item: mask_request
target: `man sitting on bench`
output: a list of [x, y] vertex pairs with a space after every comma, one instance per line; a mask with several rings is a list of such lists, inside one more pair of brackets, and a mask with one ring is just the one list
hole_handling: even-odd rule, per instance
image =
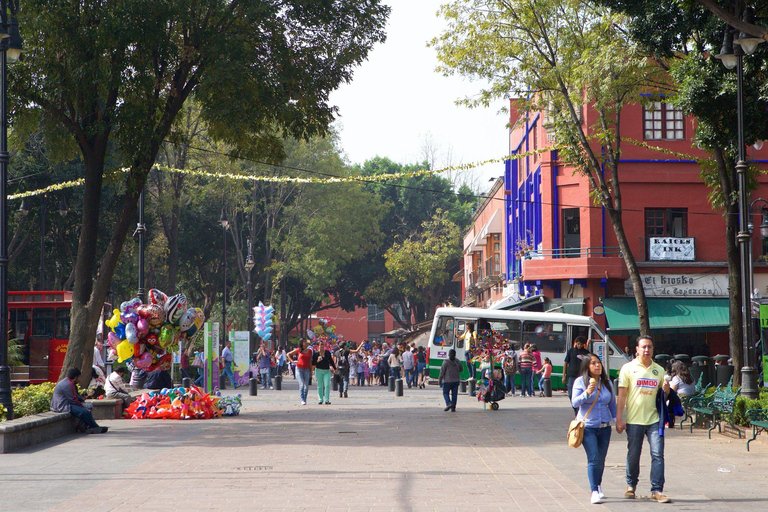
[[101, 427], [96, 423], [88, 407], [92, 408], [92, 405], [85, 402], [84, 398], [77, 393], [76, 386], [81, 375], [80, 369], [72, 368], [67, 372], [67, 377], [58, 383], [54, 390], [51, 402], [51, 410], [55, 412], [68, 412], [73, 416], [81, 420], [77, 430], [84, 429], [85, 433], [90, 434], [103, 433], [107, 432], [108, 427]]

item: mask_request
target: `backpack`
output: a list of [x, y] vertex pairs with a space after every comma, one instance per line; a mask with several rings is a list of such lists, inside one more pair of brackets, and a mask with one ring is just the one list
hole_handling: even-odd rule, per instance
[[349, 366], [348, 356], [345, 356], [343, 352], [341, 351], [340, 351], [337, 356], [337, 362], [336, 362], [338, 371], [339, 370], [346, 370]]

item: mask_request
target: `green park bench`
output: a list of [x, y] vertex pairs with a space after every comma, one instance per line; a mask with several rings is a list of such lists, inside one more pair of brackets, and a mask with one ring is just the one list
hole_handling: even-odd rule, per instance
[[763, 431], [768, 432], [768, 409], [750, 409], [745, 412], [745, 415], [753, 429], [753, 435], [751, 439], [747, 440], [747, 451], [749, 451], [749, 443], [754, 440], [755, 440], [758, 434]]
[[704, 396], [707, 388], [702, 386], [703, 373], [701, 374], [696, 384], [694, 394], [680, 397], [682, 407], [685, 414], [680, 422], [680, 429], [684, 428], [683, 424], [687, 420], [693, 422], [693, 410], [691, 402], [692, 400], [700, 398]]
[[[737, 398], [740, 394], [741, 388], [733, 392], [731, 379], [726, 387], [716, 389], [715, 393], [709, 396], [693, 401], [692, 405], [697, 423], [700, 417], [708, 418], [709, 423], [708, 436], [711, 440], [711, 433], [716, 427], [721, 434], [721, 428], [720, 421], [724, 419], [727, 423], [726, 428], [730, 427], [732, 431], [736, 433], [741, 439], [741, 430], [735, 426], [733, 415], [734, 406]], [[693, 422], [690, 427], [690, 432], [692, 432]]]

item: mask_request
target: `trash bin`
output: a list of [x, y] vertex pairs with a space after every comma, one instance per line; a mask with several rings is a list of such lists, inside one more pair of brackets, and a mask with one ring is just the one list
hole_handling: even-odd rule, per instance
[[712, 367], [713, 363], [712, 359], [707, 356], [693, 356], [691, 359], [693, 364], [689, 367], [689, 371], [694, 379], [695, 384], [699, 383], [699, 378], [701, 375], [701, 384], [703, 390], [710, 386], [713, 380], [712, 373]]
[[671, 356], [667, 354], [657, 354], [654, 358], [655, 362], [661, 366], [666, 369], [667, 364]]
[[689, 355], [687, 354], [678, 354], [674, 355], [674, 360], [683, 362], [686, 366], [690, 366], [690, 362], [691, 360]]
[[729, 382], [733, 376], [734, 369], [733, 365], [727, 365], [721, 364], [716, 366], [716, 385], [722, 387], [728, 386]]

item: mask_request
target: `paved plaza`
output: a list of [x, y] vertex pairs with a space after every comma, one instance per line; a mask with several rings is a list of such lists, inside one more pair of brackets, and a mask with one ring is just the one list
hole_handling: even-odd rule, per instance
[[507, 511], [604, 510], [633, 512], [651, 510], [764, 511], [768, 502], [768, 443], [755, 441], [747, 453], [743, 439], [716, 434], [708, 441], [706, 431], [682, 432], [678, 429], [667, 432], [665, 492], [674, 499], [670, 505], [649, 501], [649, 457], [645, 446], [637, 500], [623, 500], [626, 438], [613, 432], [603, 487], [608, 497], [602, 505], [590, 505], [584, 450], [567, 447], [564, 431], [573, 414], [562, 392], [551, 398], [507, 398], [498, 411], [485, 410], [475, 398], [460, 395], [457, 413], [444, 413], [441, 391], [436, 387], [407, 390], [401, 398], [381, 387], [352, 388], [347, 399], [331, 394], [332, 405], [318, 405], [313, 385], [308, 406], [300, 406], [296, 382], [287, 378], [282, 391], [260, 390], [257, 397], [245, 396], [241, 416], [208, 421], [104, 421], [111, 428], [107, 435], [77, 436], [0, 457], [0, 508], [3, 512], [30, 511], [283, 511]]

